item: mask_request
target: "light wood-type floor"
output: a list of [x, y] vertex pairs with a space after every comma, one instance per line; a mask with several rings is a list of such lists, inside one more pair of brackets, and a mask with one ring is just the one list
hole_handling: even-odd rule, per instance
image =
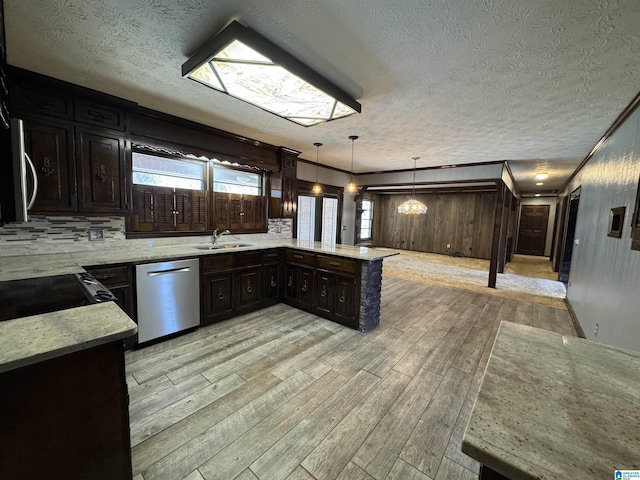
[[567, 310], [462, 290], [383, 277], [381, 326], [370, 333], [361, 333], [281, 304], [126, 354], [129, 387], [133, 467], [135, 479], [266, 479], [281, 480], [337, 479], [469, 480], [477, 478], [478, 464], [460, 452], [461, 439], [500, 321], [513, 321], [574, 335]]

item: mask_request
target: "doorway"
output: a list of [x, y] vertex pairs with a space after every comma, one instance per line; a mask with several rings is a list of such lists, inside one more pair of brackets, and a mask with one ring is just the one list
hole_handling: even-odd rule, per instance
[[521, 254], [530, 255], [544, 256], [547, 234], [547, 227], [549, 219], [549, 205], [522, 205], [519, 230], [517, 253]]
[[566, 284], [568, 283], [571, 264], [572, 253], [574, 244], [575, 232], [580, 196], [580, 187], [571, 193], [569, 201], [569, 211], [567, 219], [566, 230], [559, 271], [558, 280]]
[[339, 205], [338, 198], [329, 196], [298, 195], [298, 208], [296, 226], [296, 237], [298, 240], [313, 241], [318, 241], [324, 244], [331, 244], [335, 245], [337, 239], [338, 231]]

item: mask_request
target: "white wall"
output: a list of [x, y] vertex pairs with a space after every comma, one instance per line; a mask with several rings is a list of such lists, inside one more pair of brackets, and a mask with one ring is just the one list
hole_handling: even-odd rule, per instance
[[[561, 194], [566, 196], [581, 185], [581, 192], [577, 218], [575, 238], [579, 243], [573, 250], [567, 297], [587, 338], [592, 340], [619, 347], [640, 350], [640, 251], [631, 250], [630, 227], [640, 173], [640, 110], [636, 110], [592, 157]], [[627, 206], [621, 239], [607, 236], [610, 208]], [[594, 331], [597, 323], [599, 328], [597, 338]]]
[[533, 198], [522, 198], [520, 202], [520, 211], [518, 215], [518, 227], [515, 234], [519, 234], [519, 224], [521, 216], [522, 205], [549, 205], [549, 216], [546, 235], [544, 255], [550, 257], [553, 238], [553, 230], [555, 219], [557, 197], [535, 197]]

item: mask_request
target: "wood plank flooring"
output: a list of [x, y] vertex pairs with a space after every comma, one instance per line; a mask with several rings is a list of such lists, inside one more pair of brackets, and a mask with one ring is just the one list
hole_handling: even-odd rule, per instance
[[127, 380], [129, 384], [133, 471], [135, 480], [269, 479], [278, 480], [372, 479], [469, 480], [477, 477], [479, 464], [459, 451], [463, 432], [482, 378], [500, 321], [514, 321], [575, 336], [567, 310], [472, 292], [384, 277], [380, 328], [368, 333], [360, 333], [281, 304], [221, 323], [155, 345], [126, 354]]

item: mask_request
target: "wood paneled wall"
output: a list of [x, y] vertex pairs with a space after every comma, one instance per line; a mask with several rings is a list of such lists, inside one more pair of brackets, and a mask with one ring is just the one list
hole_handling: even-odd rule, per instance
[[459, 252], [468, 257], [489, 259], [491, 255], [492, 236], [494, 223], [495, 201], [495, 193], [452, 193], [450, 194], [417, 194], [416, 198], [427, 205], [428, 211], [426, 215], [406, 215], [397, 213], [397, 207], [407, 199], [407, 195], [376, 195], [374, 207], [374, 220], [373, 245], [434, 253], [447, 253], [447, 244], [450, 244], [450, 252]]

